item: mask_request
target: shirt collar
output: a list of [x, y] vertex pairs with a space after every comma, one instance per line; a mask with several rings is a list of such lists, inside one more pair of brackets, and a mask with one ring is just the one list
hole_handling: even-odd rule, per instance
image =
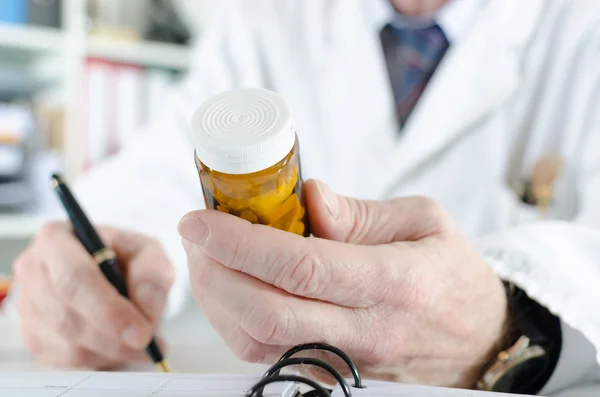
[[391, 4], [389, 0], [366, 0], [374, 6], [371, 11], [375, 25], [379, 31], [388, 23], [404, 28], [428, 26], [437, 23], [444, 32], [448, 40], [452, 43], [460, 40], [468, 30], [487, 0], [450, 0], [433, 15], [424, 17], [409, 17], [398, 13]]

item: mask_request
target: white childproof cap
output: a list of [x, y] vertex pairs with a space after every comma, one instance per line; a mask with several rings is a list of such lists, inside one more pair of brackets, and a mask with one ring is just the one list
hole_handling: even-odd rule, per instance
[[296, 135], [290, 109], [282, 97], [276, 93], [262, 88], [252, 88], [228, 91], [212, 97], [201, 105], [192, 117], [192, 135], [197, 157], [206, 166], [216, 171], [228, 174], [247, 174], [263, 170], [276, 164], [288, 155], [295, 145]]

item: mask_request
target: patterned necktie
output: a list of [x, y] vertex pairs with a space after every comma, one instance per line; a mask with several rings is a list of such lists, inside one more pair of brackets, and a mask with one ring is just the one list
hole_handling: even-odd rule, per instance
[[398, 28], [388, 24], [381, 31], [381, 39], [391, 83], [394, 93], [398, 122], [403, 127], [430, 79], [434, 73], [450, 44], [441, 29], [436, 25], [420, 28]]

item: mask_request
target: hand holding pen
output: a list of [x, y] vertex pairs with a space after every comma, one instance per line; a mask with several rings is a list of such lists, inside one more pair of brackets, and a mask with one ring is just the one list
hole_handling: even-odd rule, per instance
[[[166, 297], [174, 278], [173, 267], [158, 242], [145, 236], [113, 228], [97, 228], [103, 242], [109, 249], [94, 256], [88, 252], [94, 239], [87, 240], [75, 232], [85, 221], [78, 226], [72, 221], [50, 223], [44, 226], [32, 243], [14, 263], [15, 282], [19, 286], [18, 302], [24, 341], [32, 354], [40, 363], [75, 368], [98, 369], [112, 369], [124, 364], [139, 362], [152, 362], [146, 350], [149, 346], [166, 302]], [[126, 283], [128, 298], [123, 297], [102, 271], [97, 261], [109, 258], [114, 251]], [[160, 352], [155, 351], [153, 361], [160, 362]], [[57, 179], [52, 180], [56, 189], [58, 184]]]

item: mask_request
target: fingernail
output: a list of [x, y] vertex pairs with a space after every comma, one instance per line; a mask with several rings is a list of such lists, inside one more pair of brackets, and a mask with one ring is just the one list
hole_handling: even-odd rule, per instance
[[147, 316], [152, 320], [157, 320], [161, 315], [168, 295], [160, 288], [155, 285], [148, 283], [139, 286], [134, 289], [135, 297], [137, 303], [146, 316]]
[[123, 343], [134, 349], [140, 349], [146, 347], [149, 341], [145, 332], [135, 326], [130, 326], [121, 334], [121, 339]]
[[204, 221], [196, 218], [187, 217], [181, 220], [178, 226], [178, 230], [181, 236], [186, 240], [192, 243], [197, 245], [204, 246], [207, 242], [209, 233], [208, 228]]
[[322, 199], [329, 211], [331, 216], [335, 219], [337, 219], [339, 215], [339, 201], [337, 196], [328, 186], [321, 182], [317, 182], [317, 188]]

